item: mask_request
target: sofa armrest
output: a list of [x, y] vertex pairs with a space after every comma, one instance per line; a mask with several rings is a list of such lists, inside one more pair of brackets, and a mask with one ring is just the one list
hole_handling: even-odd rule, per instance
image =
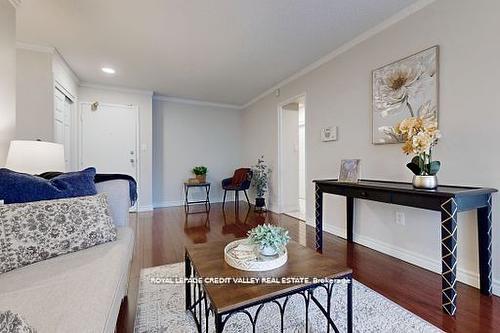
[[120, 180], [114, 180], [96, 183], [96, 188], [98, 193], [106, 193], [110, 210], [110, 213], [113, 219], [113, 223], [117, 226], [128, 226], [129, 222], [129, 209], [131, 205], [130, 199], [129, 184], [127, 180]]

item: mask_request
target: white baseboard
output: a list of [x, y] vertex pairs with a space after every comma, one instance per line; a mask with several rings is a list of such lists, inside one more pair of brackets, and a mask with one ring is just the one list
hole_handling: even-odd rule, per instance
[[139, 206], [137, 210], [138, 212], [142, 212], [151, 211], [153, 210], [153, 205], [142, 205], [144, 206]]
[[[436, 273], [441, 274], [441, 262], [415, 252], [411, 251], [362, 235], [354, 233], [353, 238], [356, 243], [407, 262], [431, 271]], [[457, 271], [457, 280], [468, 285], [479, 288], [479, 274], [476, 272], [458, 268]], [[346, 239], [346, 229], [330, 225], [324, 225], [324, 231]], [[500, 280], [494, 278], [493, 283], [493, 294], [500, 296]]]
[[286, 205], [282, 207], [281, 211], [284, 212], [299, 211], [300, 209], [299, 205]]

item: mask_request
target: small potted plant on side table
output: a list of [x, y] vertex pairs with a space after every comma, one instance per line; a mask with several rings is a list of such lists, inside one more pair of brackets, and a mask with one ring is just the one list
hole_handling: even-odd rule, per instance
[[253, 178], [252, 185], [255, 189], [256, 198], [255, 205], [255, 210], [260, 211], [264, 211], [266, 206], [265, 201], [265, 195], [268, 189], [268, 184], [270, 172], [269, 168], [265, 162], [263, 156], [258, 159], [258, 163], [252, 168], [253, 174]]
[[265, 256], [272, 256], [283, 253], [284, 249], [289, 242], [290, 238], [286, 229], [281, 227], [275, 226], [269, 224], [265, 224], [256, 227], [252, 229], [248, 232], [248, 237], [250, 241], [258, 246], [261, 254]]
[[207, 168], [204, 166], [196, 166], [198, 167], [194, 167], [192, 171], [196, 176], [196, 178], [199, 182], [200, 183], [205, 183], [206, 181]]

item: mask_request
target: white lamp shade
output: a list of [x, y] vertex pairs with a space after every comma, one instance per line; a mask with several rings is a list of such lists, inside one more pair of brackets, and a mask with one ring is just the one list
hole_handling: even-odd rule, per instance
[[10, 144], [5, 167], [14, 171], [35, 175], [51, 171], [56, 171], [65, 172], [64, 145], [54, 143], [38, 141], [31, 141], [13, 140]]

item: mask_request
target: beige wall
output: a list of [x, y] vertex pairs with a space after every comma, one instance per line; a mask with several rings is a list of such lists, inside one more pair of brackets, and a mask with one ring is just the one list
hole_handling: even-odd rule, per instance
[[[440, 127], [444, 136], [435, 151], [435, 156], [444, 163], [439, 176], [441, 183], [500, 187], [498, 145], [496, 137], [500, 122], [500, 96], [497, 92], [497, 79], [500, 75], [500, 46], [498, 42], [500, 2], [493, 0], [468, 1], [439, 0], [348, 50], [322, 66], [282, 87], [280, 98], [270, 95], [247, 108], [243, 114], [243, 162], [253, 162], [257, 156], [264, 154], [275, 169], [277, 160], [277, 104], [306, 91], [307, 199], [307, 214], [309, 223], [313, 222], [313, 179], [337, 177], [340, 160], [344, 158], [362, 158], [362, 176], [367, 178], [409, 181], [412, 175], [405, 167], [407, 157], [402, 154], [399, 145], [384, 145], [376, 146], [371, 144], [371, 91], [370, 80], [371, 70], [436, 44], [440, 44]], [[355, 241], [435, 271], [440, 272], [440, 215], [436, 213], [371, 202], [359, 202], [356, 213]], [[458, 279], [477, 286], [477, 231], [474, 213], [459, 214], [458, 249]], [[345, 204], [342, 199], [329, 196], [325, 201], [326, 209], [324, 219], [328, 231], [345, 235]], [[496, 265], [500, 255], [500, 227], [494, 229], [494, 280], [496, 294], [500, 293], [500, 265]], [[339, 141], [326, 143], [320, 142], [320, 129], [329, 125], [339, 126]], [[395, 224], [395, 211], [406, 213], [406, 226]], [[277, 172], [272, 178], [271, 203], [276, 202]], [[500, 201], [497, 196], [494, 205], [494, 214], [499, 215]]]
[[47, 52], [41, 52], [23, 49], [17, 49], [17, 105], [16, 138], [24, 140], [33, 140], [40, 139], [43, 141], [53, 141], [54, 137], [54, 132], [53, 128], [54, 120], [54, 84], [52, 72], [52, 54]]
[[152, 94], [130, 91], [113, 89], [113, 87], [95, 87], [81, 86], [78, 92], [80, 102], [92, 102], [97, 101], [101, 103], [128, 105], [137, 105], [139, 109], [140, 143], [140, 168], [139, 191], [139, 210], [148, 210], [152, 209]]
[[10, 141], [15, 136], [16, 108], [16, 50], [15, 46], [16, 40], [16, 16], [15, 9], [8, 0], [0, 0], [0, 166], [4, 165]]
[[[153, 157], [154, 199], [155, 207], [175, 206], [182, 204], [183, 196], [183, 182], [189, 178], [194, 177], [191, 171], [194, 166], [203, 165], [208, 168], [207, 180], [212, 183], [211, 194], [212, 202], [222, 201], [221, 179], [231, 177], [236, 168], [240, 167], [240, 120], [241, 114], [239, 110], [216, 107], [184, 104], [155, 100], [153, 104], [153, 138], [154, 144]], [[193, 198], [201, 198], [202, 192], [192, 190]], [[232, 200], [232, 196], [227, 198]]]

